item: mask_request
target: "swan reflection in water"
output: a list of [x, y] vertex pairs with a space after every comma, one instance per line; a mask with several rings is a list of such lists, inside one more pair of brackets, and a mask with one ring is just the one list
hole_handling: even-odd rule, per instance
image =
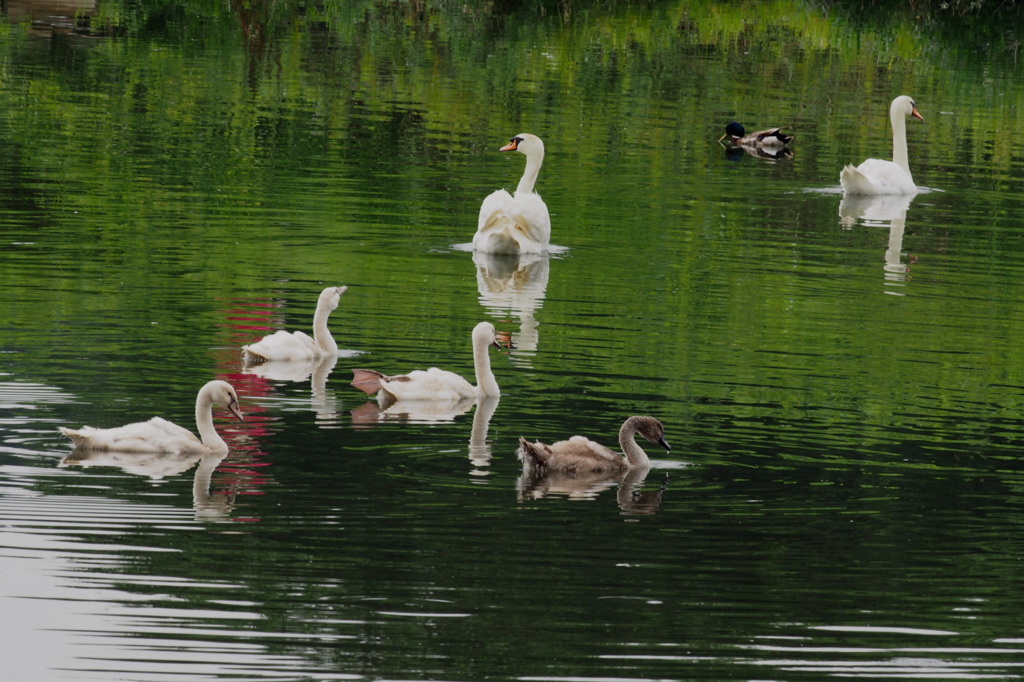
[[498, 317], [506, 316], [518, 319], [520, 324], [519, 332], [513, 332], [510, 359], [517, 365], [530, 368], [529, 358], [536, 354], [539, 339], [538, 326], [535, 313], [543, 304], [548, 283], [550, 267], [550, 256], [546, 254], [528, 254], [510, 255], [473, 252], [473, 261], [476, 266], [479, 300], [489, 314]]
[[[911, 203], [917, 194], [909, 193], [896, 195], [860, 195], [844, 194], [839, 206], [839, 213], [843, 227], [849, 229], [859, 222], [866, 226], [889, 228], [889, 237], [884, 266], [884, 284], [893, 287], [904, 287], [909, 279], [908, 272], [913, 259], [905, 265], [901, 260], [906, 215]], [[899, 291], [888, 289], [884, 293], [901, 296], [906, 295]]]
[[539, 469], [525, 465], [516, 485], [517, 497], [520, 502], [539, 499], [550, 496], [561, 495], [573, 500], [593, 500], [603, 491], [618, 486], [616, 494], [617, 503], [625, 515], [651, 515], [658, 511], [669, 479], [666, 473], [661, 484], [657, 488], [645, 490], [641, 489], [652, 467], [639, 467], [620, 472], [581, 472], [573, 473]]
[[339, 356], [348, 357], [358, 354], [353, 352], [300, 361], [268, 361], [256, 364], [248, 364], [242, 367], [243, 373], [252, 374], [268, 380], [298, 382], [310, 379], [311, 389], [310, 407], [316, 415], [316, 422], [322, 427], [336, 427], [340, 425], [339, 413], [340, 405], [334, 391], [327, 391], [327, 380], [334, 368]]
[[75, 466], [84, 468], [95, 467], [116, 467], [128, 473], [147, 477], [156, 481], [183, 473], [198, 463], [193, 484], [193, 504], [197, 520], [228, 520], [233, 507], [233, 495], [211, 495], [210, 490], [212, 474], [227, 455], [227, 450], [210, 452], [203, 454], [193, 452], [180, 454], [102, 451], [76, 448], [58, 463], [61, 468]]
[[466, 399], [459, 401], [432, 401], [428, 400], [408, 401], [393, 401], [383, 405], [369, 401], [352, 412], [353, 424], [366, 426], [386, 421], [400, 421], [412, 423], [436, 423], [453, 422], [460, 416], [476, 406], [473, 419], [468, 452], [469, 459], [474, 468], [469, 472], [474, 476], [487, 476], [492, 456], [492, 444], [488, 437], [489, 423], [501, 399], [497, 396], [485, 396], [475, 399]]

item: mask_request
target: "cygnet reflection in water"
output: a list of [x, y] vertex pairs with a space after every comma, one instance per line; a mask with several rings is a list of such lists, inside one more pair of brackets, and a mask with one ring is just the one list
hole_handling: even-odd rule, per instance
[[397, 421], [415, 423], [437, 423], [452, 422], [459, 416], [469, 411], [476, 404], [476, 400], [468, 397], [459, 399], [397, 401], [388, 397], [378, 403], [368, 401], [358, 408], [352, 411], [353, 424], [368, 425], [388, 421]]
[[340, 427], [339, 416], [341, 407], [334, 391], [327, 389], [327, 381], [338, 360], [338, 356], [326, 356], [320, 358], [301, 361], [270, 361], [243, 367], [242, 371], [268, 380], [298, 382], [309, 378], [311, 387], [310, 408], [315, 413], [318, 425], [325, 427]]
[[227, 456], [228, 451], [212, 451], [205, 454], [193, 453], [157, 453], [102, 451], [82, 449], [76, 449], [61, 460], [58, 466], [62, 468], [69, 467], [91, 468], [96, 467], [115, 467], [127, 473], [146, 477], [158, 481], [181, 474], [198, 463], [193, 482], [193, 503], [197, 520], [220, 520], [227, 519], [233, 507], [233, 495], [211, 495], [210, 489], [213, 472]]
[[353, 425], [367, 427], [384, 421], [399, 421], [411, 423], [435, 423], [454, 422], [456, 418], [467, 412], [475, 405], [468, 451], [468, 455], [473, 468], [470, 472], [472, 476], [481, 477], [489, 475], [488, 469], [492, 458], [492, 445], [488, 438], [489, 423], [500, 402], [499, 396], [485, 396], [476, 400], [460, 401], [456, 403], [431, 401], [395, 401], [383, 409], [376, 403], [368, 402], [352, 412]]
[[626, 515], [651, 515], [659, 510], [668, 481], [668, 475], [664, 474], [662, 482], [657, 488], [645, 490], [641, 489], [651, 468], [636, 468], [625, 471], [585, 472], [572, 473], [546, 470], [524, 464], [523, 470], [517, 481], [517, 497], [520, 502], [554, 496], [564, 496], [571, 500], [593, 500], [603, 491], [618, 485], [616, 496], [619, 507]]

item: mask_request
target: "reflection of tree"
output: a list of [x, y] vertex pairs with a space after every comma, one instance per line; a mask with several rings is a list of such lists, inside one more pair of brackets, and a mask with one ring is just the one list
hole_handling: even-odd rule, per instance
[[[275, 8], [285, 8], [292, 3], [283, 2], [279, 3], [272, 0], [230, 0], [230, 5], [238, 20], [247, 60], [247, 77], [249, 88], [255, 90], [259, 82], [259, 77], [268, 58], [268, 51], [272, 51], [278, 72], [280, 73], [279, 46], [268, 40], [268, 33], [271, 29], [271, 11]], [[286, 17], [278, 17], [279, 21]], [[275, 28], [279, 22], [275, 22]]]

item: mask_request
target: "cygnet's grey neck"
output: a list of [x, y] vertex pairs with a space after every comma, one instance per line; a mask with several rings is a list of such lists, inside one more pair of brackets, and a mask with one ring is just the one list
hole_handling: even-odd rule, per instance
[[631, 467], [650, 467], [650, 460], [646, 453], [635, 440], [635, 436], [638, 431], [637, 417], [632, 417], [625, 421], [620, 429], [619, 436], [619, 443]]

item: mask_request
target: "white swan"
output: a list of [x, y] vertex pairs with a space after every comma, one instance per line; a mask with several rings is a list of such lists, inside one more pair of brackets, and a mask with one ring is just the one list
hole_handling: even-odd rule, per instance
[[478, 229], [473, 240], [473, 250], [489, 253], [513, 254], [526, 253], [545, 253], [548, 249], [551, 229], [548, 209], [541, 197], [533, 191], [544, 157], [544, 144], [538, 136], [521, 132], [499, 151], [518, 151], [526, 155], [527, 161], [524, 173], [513, 196], [503, 189], [491, 193], [482, 203], [478, 220]]
[[354, 369], [352, 385], [371, 395], [378, 392], [378, 401], [385, 406], [395, 401], [416, 400], [447, 401], [458, 402], [465, 399], [500, 395], [499, 387], [491, 369], [488, 346], [500, 347], [497, 341], [494, 326], [488, 322], [480, 322], [474, 329], [472, 335], [476, 381], [475, 387], [458, 374], [433, 367], [427, 370], [417, 370], [405, 375], [388, 376], [374, 370]]
[[336, 287], [332, 286], [324, 289], [319, 296], [313, 324], [313, 339], [301, 331], [289, 332], [282, 330], [266, 336], [256, 343], [244, 346], [242, 350], [246, 360], [255, 361], [281, 360], [286, 361], [309, 360], [338, 355], [338, 347], [327, 326], [329, 314], [338, 307], [340, 296], [347, 290], [346, 286]]
[[845, 166], [840, 175], [840, 180], [844, 193], [875, 195], [914, 193], [918, 191], [909, 168], [906, 132], [906, 116], [912, 116], [924, 121], [913, 99], [908, 96], [899, 96], [891, 103], [890, 116], [893, 133], [893, 161], [869, 158], [856, 168], [851, 165]]
[[650, 468], [650, 459], [633, 438], [638, 433], [650, 441], [659, 444], [667, 450], [671, 449], [664, 437], [663, 425], [657, 418], [646, 416], [632, 416], [625, 421], [619, 431], [619, 443], [625, 457], [594, 441], [582, 436], [577, 436], [549, 445], [540, 442], [530, 443], [520, 436], [518, 457], [526, 464], [554, 471], [577, 473], [589, 473], [609, 471], [622, 471], [635, 468]]
[[204, 385], [198, 393], [195, 412], [197, 427], [202, 440], [186, 429], [159, 417], [154, 417], [148, 421], [129, 424], [121, 427], [102, 429], [86, 426], [76, 430], [60, 427], [60, 431], [72, 440], [76, 448], [87, 450], [124, 452], [148, 452], [174, 454], [192, 453], [227, 452], [228, 446], [213, 426], [212, 405], [216, 403], [226, 407], [242, 422], [243, 416], [240, 410], [235, 389], [225, 381], [213, 380]]

